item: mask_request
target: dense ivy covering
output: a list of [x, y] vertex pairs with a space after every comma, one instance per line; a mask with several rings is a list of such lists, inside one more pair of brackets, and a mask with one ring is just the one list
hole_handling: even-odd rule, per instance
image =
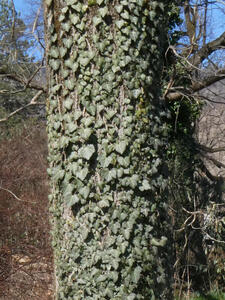
[[163, 159], [166, 143], [166, 127], [162, 124], [167, 112], [160, 103], [160, 80], [163, 57], [162, 53], [166, 36], [166, 1], [124, 0], [94, 0], [90, 1], [66, 0], [46, 0], [46, 18], [48, 35], [49, 95], [48, 105], [49, 171], [52, 192], [50, 196], [53, 230], [53, 244], [55, 256], [57, 289], [57, 299], [113, 300], [152, 299], [171, 299], [171, 247], [165, 191], [167, 183]]

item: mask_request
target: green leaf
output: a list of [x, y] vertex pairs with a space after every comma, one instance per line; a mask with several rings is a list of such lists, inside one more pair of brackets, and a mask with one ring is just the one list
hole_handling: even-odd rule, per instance
[[130, 18], [128, 11], [125, 10], [121, 15], [122, 18], [129, 20], [129, 16]]
[[142, 269], [140, 266], [137, 266], [134, 271], [132, 275], [134, 276], [132, 276], [132, 280], [134, 283], [138, 283], [139, 280], [141, 275]]
[[117, 282], [119, 275], [118, 277], [118, 272], [114, 271], [115, 272], [110, 272], [109, 277], [110, 275], [110, 277], [113, 281], [114, 283]]
[[72, 64], [71, 63], [70, 67], [74, 73], [75, 72], [76, 72], [78, 68], [78, 66], [79, 66], [77, 62], [76, 62]]
[[107, 182], [111, 181], [111, 180], [116, 178], [117, 174], [117, 170], [115, 169], [113, 169], [109, 171], [106, 179]]
[[96, 282], [102, 282], [107, 280], [108, 276], [106, 275], [100, 275], [96, 280]]
[[122, 155], [125, 151], [127, 146], [127, 142], [126, 141], [123, 141], [119, 142], [117, 145], [116, 143], [115, 150]]
[[96, 106], [94, 105], [88, 105], [86, 108], [89, 113], [93, 116], [95, 116], [96, 112]]
[[115, 7], [116, 11], [120, 14], [122, 12], [123, 8], [123, 6], [121, 5], [116, 5]]
[[60, 60], [55, 59], [51, 59], [49, 62], [50, 67], [51, 66], [54, 71], [58, 70], [60, 66]]
[[129, 240], [130, 236], [130, 229], [128, 228], [124, 230], [124, 236], [126, 240]]
[[118, 261], [114, 259], [114, 260], [111, 261], [112, 268], [113, 267], [116, 271], [119, 267], [119, 262]]
[[65, 100], [63, 104], [66, 109], [69, 110], [72, 108], [73, 103], [73, 99], [69, 98]]
[[95, 26], [99, 25], [102, 21], [103, 20], [99, 17], [95, 16], [93, 18], [93, 22], [94, 26]]
[[64, 79], [69, 76], [69, 71], [66, 69], [62, 70], [61, 72]]
[[117, 20], [115, 23], [118, 28], [120, 29], [125, 25], [125, 21], [121, 20]]
[[100, 14], [102, 18], [104, 18], [108, 12], [108, 7], [106, 6], [104, 7], [99, 9], [99, 14]]
[[86, 186], [84, 187], [79, 190], [79, 194], [82, 196], [83, 196], [84, 199], [87, 199], [90, 193], [90, 188]]
[[78, 170], [79, 166], [78, 163], [72, 163], [70, 166], [70, 170], [71, 170], [74, 176], [76, 176], [76, 174]]
[[72, 194], [75, 188], [74, 185], [70, 184], [68, 184], [63, 194], [63, 196], [66, 202], [68, 203], [70, 200], [71, 202]]
[[76, 171], [76, 176], [81, 180], [83, 181], [86, 177], [88, 173], [88, 169], [86, 168], [85, 168], [81, 170], [77, 172]]
[[69, 123], [68, 125], [68, 129], [69, 133], [74, 133], [72, 132], [76, 131], [77, 127], [77, 125], [73, 123]]
[[140, 95], [141, 94], [141, 90], [139, 89], [135, 89], [134, 91], [133, 89], [133, 93], [132, 91], [134, 98], [136, 98], [137, 99]]
[[81, 57], [80, 60], [79, 59], [81, 65], [83, 66], [87, 66], [90, 60], [88, 57]]
[[128, 246], [128, 242], [126, 241], [124, 242], [120, 245], [122, 255], [123, 254], [124, 254]]
[[109, 156], [105, 158], [103, 165], [104, 168], [107, 168], [111, 163], [113, 159], [113, 157], [111, 156]]
[[151, 187], [149, 183], [145, 178], [142, 183], [142, 185], [139, 189], [142, 191], [149, 190], [151, 190]]
[[52, 56], [54, 58], [58, 58], [59, 56], [59, 52], [57, 48], [51, 48], [50, 53], [49, 52], [50, 56]]
[[82, 119], [82, 123], [83, 123], [85, 127], [88, 127], [93, 124], [94, 120], [94, 118], [92, 117], [87, 117]]
[[90, 144], [86, 146], [83, 146], [83, 147], [79, 149], [78, 153], [80, 157], [85, 158], [87, 160], [89, 160], [95, 152], [95, 148], [94, 145]]
[[80, 201], [77, 195], [73, 195], [69, 200], [67, 203], [67, 206], [70, 207], [71, 207], [77, 203], [81, 202]]
[[82, 117], [82, 112], [78, 110], [76, 110], [74, 114], [74, 119], [76, 120], [80, 119], [81, 115]]
[[167, 242], [167, 237], [163, 236], [162, 237], [161, 239], [152, 238], [151, 241], [151, 245], [158, 247], [165, 247], [165, 246]]
[[45, 0], [46, 5], [49, 6], [51, 5], [52, 1], [53, 0]]
[[88, 140], [93, 131], [93, 129], [89, 128], [84, 128], [86, 129], [82, 129], [81, 128], [80, 135], [83, 139]]
[[60, 170], [56, 172], [57, 173], [53, 176], [53, 180], [57, 182], [58, 181], [63, 179], [65, 174], [65, 170], [60, 169]]
[[[135, 300], [136, 298], [136, 294], [133, 293], [131, 294], [127, 297], [127, 300]], [[152, 299], [153, 299], [153, 298], [152, 297]]]
[[73, 43], [73, 39], [71, 38], [64, 38], [63, 41], [64, 45], [68, 48], [70, 48]]
[[109, 207], [110, 206], [109, 201], [105, 199], [106, 200], [104, 200], [99, 201], [98, 205], [99, 203], [99, 207], [104, 208], [105, 207]]
[[73, 13], [70, 17], [71, 22], [75, 25], [79, 22], [79, 16], [74, 14]]
[[108, 110], [105, 116], [106, 116], [107, 121], [108, 120], [112, 119], [112, 118], [116, 113], [116, 111], [110, 110]]
[[[124, 172], [125, 171], [121, 168], [117, 170], [117, 174], [118, 178], [121, 178], [123, 176]], [[119, 159], [120, 159], [120, 158], [119, 157]]]
[[135, 174], [129, 179], [130, 186], [133, 188], [135, 188], [138, 184], [139, 180], [139, 176]]

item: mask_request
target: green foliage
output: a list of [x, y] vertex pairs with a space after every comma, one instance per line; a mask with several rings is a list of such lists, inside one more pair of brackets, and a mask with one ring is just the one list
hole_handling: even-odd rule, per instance
[[49, 157], [52, 192], [50, 198], [53, 228], [53, 244], [55, 255], [58, 299], [171, 299], [171, 285], [172, 246], [167, 214], [166, 177], [163, 173], [166, 125], [162, 122], [167, 114], [164, 107], [160, 105], [160, 78], [163, 56], [161, 52], [165, 48], [166, 18], [167, 1], [120, 1], [113, 6], [108, 0], [96, 0], [96, 5], [91, 5], [75, 0], [68, 0], [66, 6], [62, 8], [59, 1], [54, 1], [54, 10], [50, 0], [47, 18], [54, 20], [54, 24], [48, 29], [50, 77], [50, 88], [48, 118]]

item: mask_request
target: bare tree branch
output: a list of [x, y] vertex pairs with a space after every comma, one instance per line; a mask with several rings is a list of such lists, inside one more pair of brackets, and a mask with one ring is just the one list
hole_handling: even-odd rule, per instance
[[37, 103], [38, 98], [42, 95], [43, 91], [39, 91], [31, 100], [28, 104], [24, 106], [19, 108], [11, 113], [6, 117], [2, 119], [0, 119], [0, 123], [7, 121], [8, 119], [12, 117], [16, 114], [17, 114], [23, 110], [29, 107], [29, 106], [36, 105], [45, 104], [43, 103]]
[[189, 61], [192, 65], [196, 67], [200, 65], [202, 61], [212, 54], [215, 51], [223, 48], [224, 46], [225, 48], [225, 31], [224, 33], [220, 35], [221, 36], [211, 42], [208, 43], [195, 53], [193, 55], [189, 60]]

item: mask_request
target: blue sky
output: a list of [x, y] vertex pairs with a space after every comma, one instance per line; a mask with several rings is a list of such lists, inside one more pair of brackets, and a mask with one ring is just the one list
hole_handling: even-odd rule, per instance
[[26, 2], [27, 1], [21, 0], [14, 0], [15, 7], [18, 13], [19, 12], [20, 12], [22, 17], [24, 17], [27, 12], [26, 5], [27, 7]]

